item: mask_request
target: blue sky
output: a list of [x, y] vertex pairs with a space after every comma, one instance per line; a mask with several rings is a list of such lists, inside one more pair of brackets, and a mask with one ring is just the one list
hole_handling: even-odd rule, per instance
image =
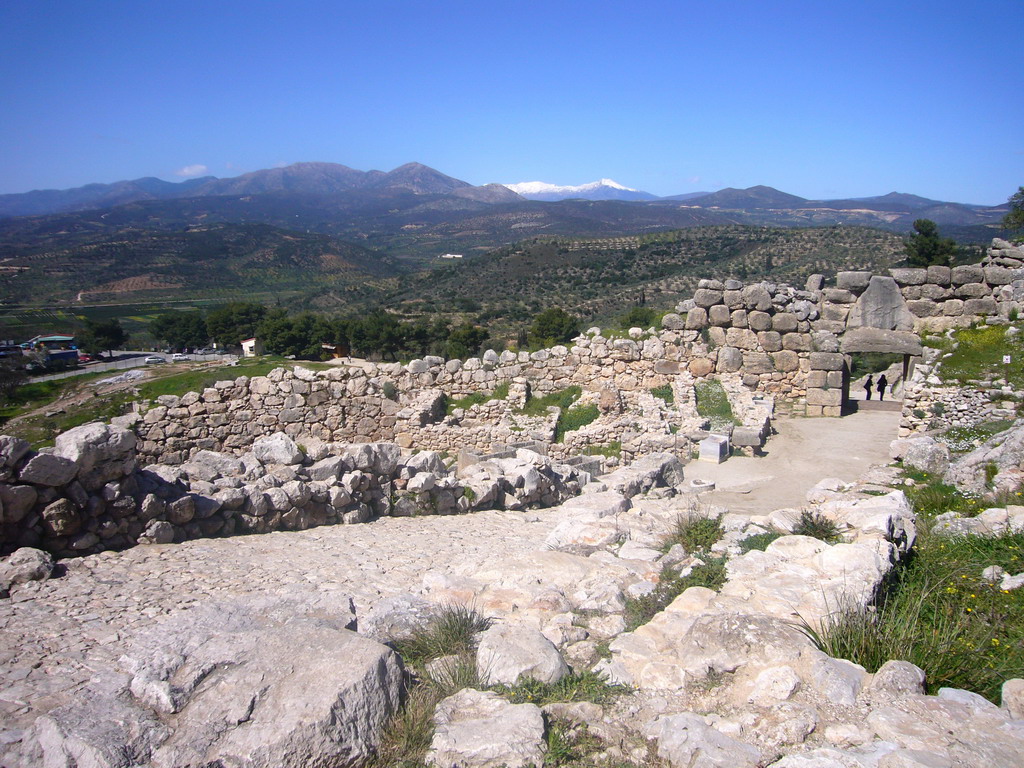
[[414, 159], [474, 184], [539, 180], [572, 185], [606, 177], [660, 195], [764, 184], [810, 198], [883, 194], [894, 190], [959, 202], [1000, 203], [1024, 182], [1024, 93], [1015, 48], [1024, 19], [1021, 0], [845, 2], [692, 1], [660, 2], [352, 2], [193, 0], [3, 0], [0, 11], [0, 194], [156, 175], [172, 181], [200, 171], [222, 177], [293, 162], [314, 160], [387, 170]]

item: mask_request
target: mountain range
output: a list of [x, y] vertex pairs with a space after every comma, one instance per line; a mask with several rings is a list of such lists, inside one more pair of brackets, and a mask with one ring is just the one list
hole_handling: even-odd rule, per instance
[[563, 186], [537, 181], [503, 185], [527, 200], [558, 201], [568, 199], [606, 200], [630, 200], [634, 201], [659, 199], [655, 195], [621, 185], [611, 179], [603, 178], [598, 181], [576, 186]]

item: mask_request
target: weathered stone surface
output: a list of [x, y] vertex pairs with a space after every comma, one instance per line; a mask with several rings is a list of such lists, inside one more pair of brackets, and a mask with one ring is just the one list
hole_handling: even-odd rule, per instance
[[646, 728], [646, 735], [657, 742], [659, 757], [668, 760], [673, 767], [684, 768], [698, 766], [709, 768], [754, 768], [761, 765], [761, 755], [757, 749], [722, 733], [709, 725], [699, 715], [684, 713], [657, 718]]
[[50, 577], [54, 568], [54, 562], [51, 555], [39, 550], [27, 547], [23, 547], [16, 550], [8, 557], [0, 561], [0, 596], [6, 596], [12, 586], [32, 581], [44, 580]]
[[262, 599], [239, 603], [223, 603], [175, 617], [134, 639], [121, 664], [130, 676], [130, 689], [135, 701], [158, 712], [171, 727], [171, 733], [153, 745], [150, 759], [154, 766], [225, 764], [258, 767], [355, 764], [367, 758], [377, 744], [383, 724], [399, 705], [403, 666], [394, 651], [345, 629], [355, 624], [347, 598], [327, 597], [300, 610], [286, 601]]
[[484, 685], [504, 684], [513, 686], [523, 678], [545, 683], [555, 683], [570, 671], [555, 646], [538, 630], [519, 624], [497, 623], [480, 635], [476, 658], [477, 671]]
[[845, 359], [843, 354], [838, 353], [816, 352], [810, 353], [810, 366], [812, 370], [841, 371], [845, 366]]
[[264, 464], [274, 464], [289, 465], [301, 463], [305, 456], [293, 439], [283, 432], [278, 432], [271, 435], [259, 438], [253, 442], [252, 451], [257, 460]]
[[893, 268], [888, 271], [899, 286], [916, 286], [924, 284], [927, 280], [927, 269], [923, 268]]
[[920, 338], [917, 334], [906, 331], [887, 330], [876, 328], [858, 327], [848, 329], [841, 339], [841, 351], [848, 354], [858, 352], [879, 352], [903, 354], [918, 356], [922, 354], [923, 349]]
[[55, 450], [57, 454], [76, 463], [81, 474], [87, 474], [99, 464], [120, 460], [135, 448], [137, 442], [135, 434], [124, 428], [98, 422], [94, 422], [71, 429], [57, 436], [55, 443]]
[[912, 331], [914, 327], [914, 317], [909, 310], [897, 284], [893, 278], [876, 275], [871, 277], [867, 287], [857, 300], [847, 319], [847, 328], [867, 327], [891, 330]]
[[720, 372], [733, 372], [737, 371], [742, 367], [743, 361], [743, 356], [742, 351], [734, 347], [722, 347], [718, 352], [716, 370]]
[[58, 486], [66, 484], [74, 478], [78, 471], [78, 466], [71, 460], [56, 455], [40, 453], [31, 458], [21, 471], [19, 476], [22, 482], [48, 486]]
[[434, 717], [435, 731], [426, 760], [427, 764], [444, 768], [521, 768], [529, 766], [540, 768], [544, 762], [544, 724], [541, 710], [533, 704], [513, 705], [494, 693], [467, 688], [439, 702]]
[[836, 274], [836, 284], [838, 288], [859, 292], [867, 288], [873, 273], [865, 271], [843, 271]]
[[906, 440], [906, 446], [902, 453], [903, 466], [913, 468], [930, 474], [941, 475], [945, 472], [949, 465], [950, 459], [950, 453], [947, 446], [929, 437], [919, 437]]

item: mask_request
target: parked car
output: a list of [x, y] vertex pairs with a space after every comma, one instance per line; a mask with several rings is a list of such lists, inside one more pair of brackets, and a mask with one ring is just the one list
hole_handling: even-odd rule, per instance
[[91, 355], [80, 352], [78, 356], [78, 363], [85, 363], [94, 362], [94, 358]]
[[176, 362], [181, 361], [187, 361], [190, 359], [188, 355], [181, 353], [173, 353], [171, 359]]
[[211, 348], [203, 348], [196, 350], [195, 354], [200, 355], [206, 355], [215, 354], [215, 350]]
[[165, 358], [157, 355], [151, 355], [144, 358], [144, 362], [146, 365], [155, 364], [163, 364], [167, 362]]

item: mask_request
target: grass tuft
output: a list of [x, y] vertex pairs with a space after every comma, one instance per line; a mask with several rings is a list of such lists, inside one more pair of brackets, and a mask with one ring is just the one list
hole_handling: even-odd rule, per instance
[[724, 531], [721, 525], [722, 516], [691, 515], [687, 516], [681, 515], [676, 520], [674, 530], [665, 540], [662, 545], [662, 551], [667, 552], [673, 545], [680, 544], [687, 553], [700, 553], [707, 552], [722, 536]]
[[726, 578], [725, 557], [708, 559], [704, 564], [694, 566], [686, 576], [668, 567], [662, 570], [659, 583], [652, 592], [637, 598], [627, 598], [624, 613], [626, 631], [631, 631], [648, 622], [688, 588], [698, 586], [705, 587], [717, 591], [724, 585]]
[[803, 510], [792, 532], [795, 535], [800, 535], [815, 538], [830, 544], [841, 541], [840, 529], [836, 523], [824, 515], [815, 511]]
[[539, 706], [551, 703], [570, 702], [589, 702], [600, 705], [610, 704], [620, 696], [628, 692], [628, 687], [609, 683], [604, 675], [593, 671], [573, 672], [554, 683], [543, 683], [530, 678], [523, 678], [514, 686], [495, 685], [491, 689], [516, 704], [533, 703]]
[[652, 388], [650, 391], [652, 395], [661, 399], [667, 404], [670, 405], [674, 403], [674, 393], [671, 384], [666, 384], [661, 386]]
[[697, 413], [702, 417], [709, 420], [712, 430], [722, 430], [738, 424], [733, 412], [726, 392], [720, 381], [713, 379], [709, 379], [698, 383], [694, 387]]
[[442, 607], [434, 617], [422, 627], [416, 630], [409, 639], [395, 642], [394, 646], [406, 662], [416, 666], [423, 666], [428, 662], [442, 657], [464, 653], [470, 653], [475, 649], [477, 633], [486, 630], [493, 622], [479, 613], [474, 608], [460, 605], [447, 605]]
[[594, 404], [573, 406], [561, 413], [556, 424], [555, 437], [555, 442], [562, 442], [566, 433], [577, 430], [595, 421], [600, 416], [598, 406]]
[[738, 543], [742, 555], [753, 550], [764, 551], [770, 543], [784, 535], [781, 531], [768, 531], [766, 532], [749, 536]]

